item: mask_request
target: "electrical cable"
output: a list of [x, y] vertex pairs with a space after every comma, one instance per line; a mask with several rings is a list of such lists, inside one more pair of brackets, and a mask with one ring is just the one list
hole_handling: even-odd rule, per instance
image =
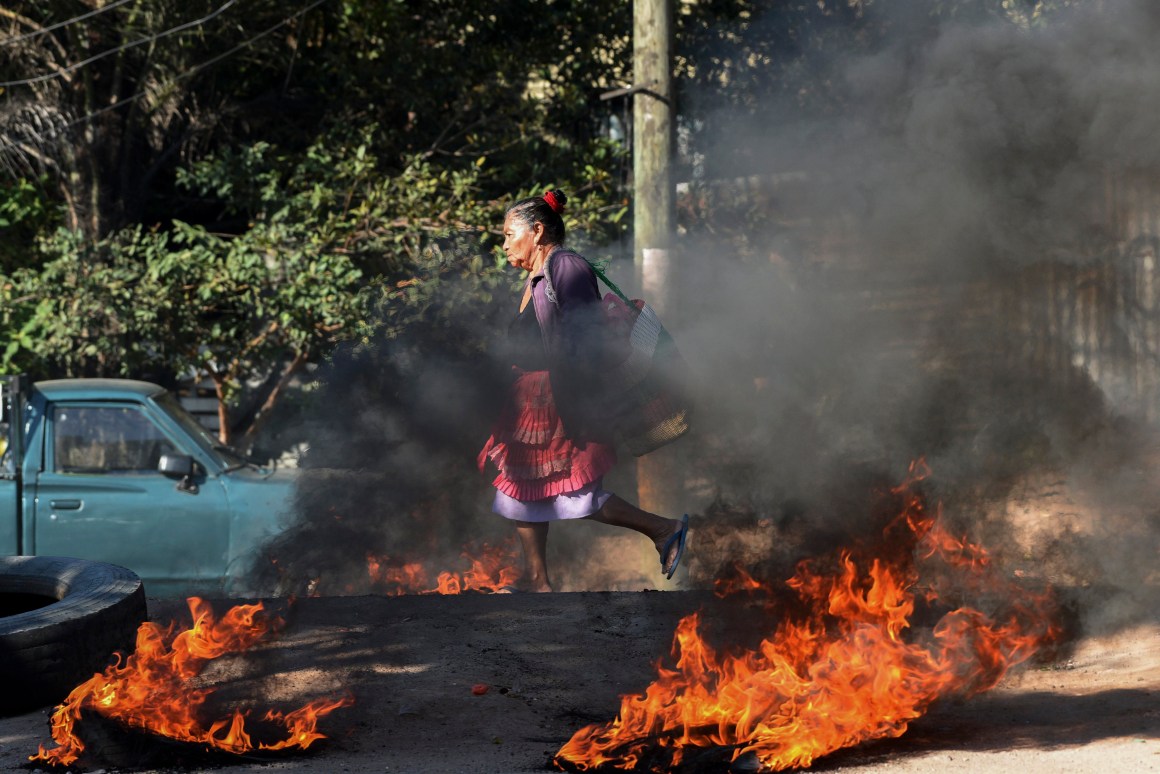
[[206, 16], [174, 27], [152, 36], [136, 40], [113, 49], [109, 49], [82, 61], [73, 64], [54, 72], [34, 77], [7, 82], [0, 82], [0, 89], [6, 89], [13, 86], [29, 85], [61, 77], [107, 56], [158, 40], [193, 27], [200, 26], [216, 17], [235, 4], [238, 0], [227, 0], [223, 5]]
[[[247, 47], [324, 3], [329, 0], [315, 0], [310, 4], [256, 35], [242, 42], [225, 52], [173, 77], [173, 82], [188, 78]], [[130, 96], [61, 125], [53, 131], [46, 134], [46, 138], [59, 134], [69, 128], [86, 122], [94, 117], [113, 110], [138, 99], [146, 94], [145, 89]], [[1, 137], [0, 150], [6, 147], [13, 147], [13, 143], [5, 137]]]
[[114, 3], [91, 11], [85, 14], [61, 21], [50, 26], [12, 37], [0, 39], [0, 46], [11, 45], [29, 39], [43, 35], [74, 23], [88, 19], [114, 9], [134, 0], [117, 0]]
[[[259, 40], [329, 0], [316, 0], [310, 4], [265, 30], [225, 52], [214, 57], [188, 70], [173, 77], [170, 81], [175, 82], [190, 77]], [[64, 125], [65, 128], [83, 123], [96, 116], [115, 109], [138, 99], [146, 94], [144, 90], [109, 105], [91, 112]]]

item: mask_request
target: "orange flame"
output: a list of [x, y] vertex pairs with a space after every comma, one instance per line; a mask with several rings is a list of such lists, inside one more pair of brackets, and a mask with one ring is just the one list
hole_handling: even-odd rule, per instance
[[187, 599], [194, 625], [174, 635], [174, 624], [163, 630], [155, 623], [145, 622], [138, 629], [135, 652], [75, 688], [53, 714], [51, 721], [52, 737], [58, 746], [48, 750], [42, 745], [30, 760], [65, 766], [77, 761], [85, 746], [74, 732], [83, 710], [90, 710], [121, 723], [175, 740], [202, 744], [209, 748], [233, 753], [307, 747], [324, 736], [316, 731], [318, 719], [354, 701], [348, 697], [313, 702], [297, 710], [285, 714], [269, 711], [264, 719], [285, 729], [285, 738], [272, 743], [260, 742], [255, 746], [245, 728], [246, 713], [236, 710], [230, 718], [215, 721], [206, 728], [198, 718], [199, 710], [213, 689], [191, 687], [190, 683], [211, 659], [248, 649], [282, 622], [262, 616], [262, 604], [235, 606], [216, 622], [210, 605], [195, 596]]
[[409, 563], [398, 566], [387, 564], [385, 559], [368, 553], [367, 558], [368, 575], [373, 586], [380, 589], [387, 596], [398, 596], [410, 593], [420, 593], [416, 590], [425, 588], [429, 583], [427, 572], [420, 562]]
[[384, 558], [369, 553], [367, 557], [368, 573], [372, 586], [388, 596], [411, 594], [458, 594], [468, 591], [495, 592], [518, 581], [521, 572], [516, 568], [516, 543], [510, 539], [496, 546], [483, 543], [477, 550], [472, 544], [464, 548], [460, 556], [470, 562], [471, 568], [461, 573], [446, 571], [438, 573], [433, 584], [428, 571], [421, 563], [416, 562], [394, 565]]
[[730, 575], [716, 580], [714, 586], [715, 595], [722, 598], [737, 594], [764, 590], [763, 584], [752, 576], [739, 562], [735, 562], [730, 569]]
[[[902, 514], [885, 531], [883, 543], [872, 552], [840, 551], [836, 570], [821, 572], [821, 560], [803, 561], [787, 584], [809, 611], [798, 620], [786, 620], [753, 652], [731, 655], [717, 652], [699, 635], [700, 615], [689, 615], [678, 624], [673, 646], [676, 669], [660, 667], [658, 679], [641, 695], [624, 696], [617, 720], [580, 729], [556, 754], [558, 767], [583, 771], [601, 767], [645, 771], [673, 770], [688, 748], [721, 748], [732, 761], [743, 755], [755, 757], [765, 772], [808, 766], [819, 756], [872, 739], [900, 736], [935, 700], [952, 695], [969, 696], [993, 687], [1013, 667], [1059, 636], [1050, 595], [1032, 593], [997, 575], [984, 549], [949, 535], [910, 488], [928, 472], [917, 462], [908, 481], [894, 492], [905, 501]], [[988, 598], [1008, 600], [1003, 609], [989, 615], [966, 606], [947, 612], [929, 633], [908, 635], [919, 579], [931, 582], [923, 596], [932, 601], [941, 587], [987, 593]]]

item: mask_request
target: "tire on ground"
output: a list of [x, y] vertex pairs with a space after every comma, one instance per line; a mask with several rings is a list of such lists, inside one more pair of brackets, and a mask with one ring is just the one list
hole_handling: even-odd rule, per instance
[[110, 664], [114, 652], [132, 653], [138, 628], [147, 618], [145, 591], [139, 578], [129, 570], [112, 564], [62, 557], [28, 556], [20, 557], [0, 557], [0, 594], [29, 595], [57, 600], [37, 609], [0, 617], [0, 715], [12, 715], [61, 702], [73, 688]]

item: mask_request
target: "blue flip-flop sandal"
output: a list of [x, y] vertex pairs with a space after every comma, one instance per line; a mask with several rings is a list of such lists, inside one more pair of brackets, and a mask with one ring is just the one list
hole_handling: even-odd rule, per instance
[[668, 556], [675, 542], [677, 547], [677, 552], [669, 569], [666, 575], [666, 579], [671, 579], [677, 568], [682, 557], [685, 546], [689, 519], [688, 514], [684, 514], [681, 520], [682, 525], [679, 531], [670, 536], [666, 541], [663, 548], [660, 561], [662, 573], [665, 573], [665, 560]]

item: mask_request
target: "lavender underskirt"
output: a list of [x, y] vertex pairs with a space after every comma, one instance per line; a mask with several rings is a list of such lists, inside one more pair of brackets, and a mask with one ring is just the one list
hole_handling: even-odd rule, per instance
[[545, 522], [559, 520], [583, 518], [591, 515], [601, 509], [613, 494], [602, 489], [602, 479], [598, 479], [576, 491], [534, 501], [521, 501], [499, 491], [496, 492], [492, 508], [494, 512], [508, 519], [527, 522]]

